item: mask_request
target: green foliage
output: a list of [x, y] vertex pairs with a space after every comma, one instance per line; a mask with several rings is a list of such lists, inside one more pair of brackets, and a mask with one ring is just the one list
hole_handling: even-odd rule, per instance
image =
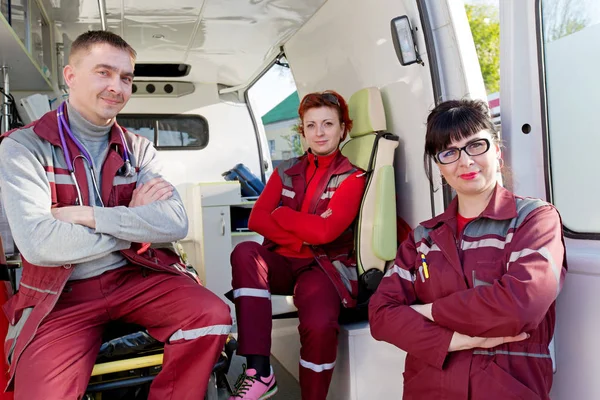
[[[484, 4], [466, 4], [465, 8], [472, 33], [485, 85], [488, 93], [499, 92], [500, 84], [500, 29], [498, 11], [496, 7]], [[543, 12], [543, 20], [544, 42], [551, 42], [560, 38], [577, 32], [588, 26], [590, 21], [587, 15], [588, 11], [587, 3], [580, 0], [543, 0], [542, 6]]]
[[470, 5], [466, 4], [465, 8], [469, 22], [478, 56], [480, 66], [487, 92], [491, 93], [499, 91], [500, 87], [500, 27], [497, 9], [492, 6], [486, 5]]
[[576, 0], [544, 0], [543, 5], [543, 22], [544, 38], [545, 42], [551, 42], [584, 29], [590, 22], [586, 14], [589, 10], [586, 9], [586, 3]]
[[[304, 149], [302, 148], [302, 144], [300, 139], [300, 135], [297, 133], [293, 133], [295, 134], [286, 135], [282, 135], [282, 139], [284, 139], [288, 144], [294, 156], [300, 156], [304, 153]], [[293, 128], [292, 130], [297, 132], [297, 130]]]

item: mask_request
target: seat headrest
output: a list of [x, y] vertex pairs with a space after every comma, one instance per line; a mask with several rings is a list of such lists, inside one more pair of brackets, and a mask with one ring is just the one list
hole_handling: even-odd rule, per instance
[[349, 109], [349, 115], [353, 122], [353, 127], [350, 133], [350, 137], [354, 138], [378, 131], [383, 131], [387, 130], [385, 113], [381, 93], [377, 87], [370, 87], [358, 91], [351, 96], [348, 103]]

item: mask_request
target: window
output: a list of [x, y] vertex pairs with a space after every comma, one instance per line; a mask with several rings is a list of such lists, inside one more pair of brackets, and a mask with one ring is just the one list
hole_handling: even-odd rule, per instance
[[15, 33], [20, 39], [24, 46], [28, 47], [27, 30], [29, 15], [27, 0], [13, 0], [9, 2], [3, 0], [3, 14], [10, 24]]
[[269, 145], [269, 149], [271, 154], [271, 156], [273, 156], [276, 150], [276, 143], [275, 139], [269, 139], [268, 141]]
[[129, 131], [147, 138], [152, 141], [157, 149], [170, 150], [179, 150], [184, 149], [197, 150], [205, 148], [208, 144], [209, 136], [208, 122], [203, 117], [196, 115], [152, 115], [130, 114], [123, 114], [118, 116], [118, 123]]
[[500, 89], [500, 35], [499, 4], [499, 0], [465, 0], [465, 9], [476, 49], [486, 90], [488, 95], [497, 94]]
[[[271, 159], [273, 167], [277, 167], [281, 161], [304, 154], [300, 140], [293, 137], [297, 136], [295, 128], [299, 120], [298, 112], [299, 98], [294, 80], [285, 56], [281, 56], [274, 63], [247, 92], [249, 102], [257, 123], [263, 125], [266, 138], [263, 147], [268, 146], [268, 155]], [[262, 156], [265, 157], [265, 149]]]
[[556, 0], [545, 0], [541, 2], [542, 12], [542, 28], [544, 44], [547, 131], [550, 151], [549, 160], [551, 173], [553, 201], [561, 213], [564, 225], [572, 233], [593, 234], [600, 234], [600, 213], [598, 209], [598, 200], [600, 196], [600, 186], [598, 182], [598, 149], [600, 149], [600, 136], [597, 132], [598, 96], [600, 92], [600, 81], [598, 77], [598, 65], [600, 61], [600, 54], [596, 51], [600, 37], [600, 10], [594, 1]]
[[[296, 134], [292, 136], [292, 148], [295, 149], [301, 148], [302, 144], [301, 143], [300, 135], [298, 134]], [[301, 155], [302, 153], [298, 154], [296, 155]]]
[[[30, 33], [30, 52], [44, 73], [51, 74], [50, 68], [52, 67], [51, 50], [49, 25], [41, 9], [36, 1], [32, 1], [29, 3], [31, 8]], [[46, 68], [49, 72], [45, 72]]]

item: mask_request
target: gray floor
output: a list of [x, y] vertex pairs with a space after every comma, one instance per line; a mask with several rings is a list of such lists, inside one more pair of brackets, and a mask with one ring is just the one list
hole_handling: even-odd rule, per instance
[[[276, 395], [272, 397], [272, 399], [283, 400], [301, 400], [299, 384], [291, 374], [289, 374], [272, 356], [271, 361], [278, 385], [278, 391]], [[228, 376], [229, 383], [233, 386], [239, 375], [242, 371], [242, 365], [246, 359], [242, 357], [234, 356]], [[219, 400], [228, 400], [229, 395], [224, 392], [219, 394]]]

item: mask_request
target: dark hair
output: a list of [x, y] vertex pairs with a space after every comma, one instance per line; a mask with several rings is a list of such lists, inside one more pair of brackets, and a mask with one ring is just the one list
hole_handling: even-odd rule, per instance
[[95, 30], [97, 31], [88, 31], [78, 36], [71, 45], [69, 57], [69, 62], [72, 62], [72, 57], [76, 54], [83, 51], [89, 52], [92, 46], [99, 44], [108, 44], [118, 49], [127, 51], [132, 58], [135, 59], [137, 55], [136, 51], [123, 39], [118, 35], [109, 31]]
[[467, 138], [483, 130], [487, 130], [490, 134], [494, 143], [499, 145], [500, 141], [497, 129], [490, 118], [488, 105], [484, 101], [463, 99], [464, 100], [451, 100], [443, 102], [436, 106], [430, 113], [427, 119], [427, 124], [425, 142], [424, 163], [425, 171], [430, 182], [432, 182], [432, 173], [429, 159], [436, 161], [436, 156], [438, 152], [445, 149], [450, 143]]
[[[348, 105], [342, 96], [338, 93], [332, 90], [328, 90], [323, 92], [316, 92], [305, 95], [299, 106], [298, 113], [302, 122], [298, 125], [298, 132], [304, 136], [303, 123], [304, 115], [306, 111], [312, 108], [327, 107], [334, 108], [338, 113], [340, 124], [344, 123], [344, 131], [341, 140], [345, 140], [347, 133], [351, 131], [353, 123], [349, 116]], [[335, 99], [331, 97], [332, 95]]]

